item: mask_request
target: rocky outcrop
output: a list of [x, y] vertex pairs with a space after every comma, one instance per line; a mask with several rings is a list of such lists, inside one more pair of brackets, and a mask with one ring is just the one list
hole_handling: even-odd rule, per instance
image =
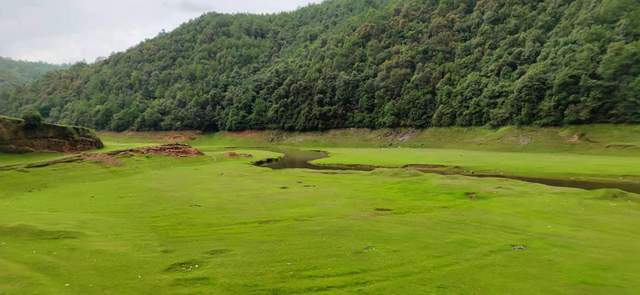
[[85, 151], [104, 147], [103, 143], [92, 130], [86, 128], [71, 126], [65, 126], [49, 124], [42, 124], [37, 127], [30, 128], [24, 125], [23, 120], [5, 117], [0, 117], [0, 152], [11, 153], [22, 153], [38, 151], [46, 151], [69, 152]]

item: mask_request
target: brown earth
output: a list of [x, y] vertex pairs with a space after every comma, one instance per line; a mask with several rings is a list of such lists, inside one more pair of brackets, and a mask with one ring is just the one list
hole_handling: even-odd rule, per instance
[[174, 143], [176, 144], [168, 144], [157, 146], [137, 148], [106, 153], [111, 156], [142, 155], [159, 155], [177, 157], [193, 157], [205, 155], [202, 152], [186, 144]]
[[236, 153], [238, 152], [229, 152], [225, 154], [226, 157], [233, 158], [251, 158], [254, 156], [250, 154]]
[[3, 150], [6, 152], [15, 152], [20, 153], [42, 151], [50, 151], [70, 153], [102, 148], [103, 146], [102, 142], [97, 138], [82, 137], [70, 138], [60, 138], [47, 137], [43, 138], [38, 138], [16, 139], [11, 140], [9, 144], [4, 146]]
[[74, 152], [91, 150], [103, 147], [103, 143], [92, 130], [80, 127], [49, 124], [44, 123], [36, 127], [29, 128], [19, 119], [4, 117], [0, 117], [0, 152], [15, 153], [24, 153], [38, 151]]

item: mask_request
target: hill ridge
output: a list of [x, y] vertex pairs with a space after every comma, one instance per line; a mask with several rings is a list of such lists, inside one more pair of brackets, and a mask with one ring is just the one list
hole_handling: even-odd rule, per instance
[[65, 71], [52, 73], [26, 87], [0, 94], [0, 113], [16, 114], [26, 107], [36, 107], [49, 121], [113, 130], [179, 130], [184, 129], [221, 130], [272, 129], [304, 131], [340, 128], [380, 128], [450, 126], [558, 125], [596, 123], [640, 123], [640, 7], [638, 1], [626, 0], [521, 1], [509, 0], [460, 1], [331, 0], [291, 12], [271, 15], [225, 14], [211, 13], [190, 21], [178, 28], [93, 65], [78, 64]]

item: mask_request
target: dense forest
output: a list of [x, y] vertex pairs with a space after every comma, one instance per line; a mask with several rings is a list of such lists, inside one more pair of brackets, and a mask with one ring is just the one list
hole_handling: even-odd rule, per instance
[[23, 84], [35, 80], [48, 72], [65, 68], [65, 65], [55, 65], [42, 62], [32, 62], [12, 60], [8, 58], [0, 57], [0, 86], [5, 85], [16, 85]]
[[0, 93], [0, 112], [13, 116], [28, 108], [36, 108], [48, 121], [114, 130], [167, 130], [182, 129], [227, 130], [257, 129], [320, 130], [349, 127], [383, 128], [392, 127], [539, 125], [556, 125], [604, 122], [617, 123], [640, 123], [640, 0], [329, 0], [293, 12], [270, 15], [230, 15], [210, 13], [188, 22], [170, 33], [163, 33], [128, 50], [93, 64], [76, 64], [67, 70], [51, 72], [35, 82]]

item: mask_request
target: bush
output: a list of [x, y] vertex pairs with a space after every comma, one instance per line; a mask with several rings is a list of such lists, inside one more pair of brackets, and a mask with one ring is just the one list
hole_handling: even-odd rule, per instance
[[28, 110], [24, 112], [23, 113], [22, 118], [24, 122], [24, 126], [28, 129], [35, 129], [41, 126], [42, 124], [43, 119], [41, 115], [38, 111], [34, 110]]

